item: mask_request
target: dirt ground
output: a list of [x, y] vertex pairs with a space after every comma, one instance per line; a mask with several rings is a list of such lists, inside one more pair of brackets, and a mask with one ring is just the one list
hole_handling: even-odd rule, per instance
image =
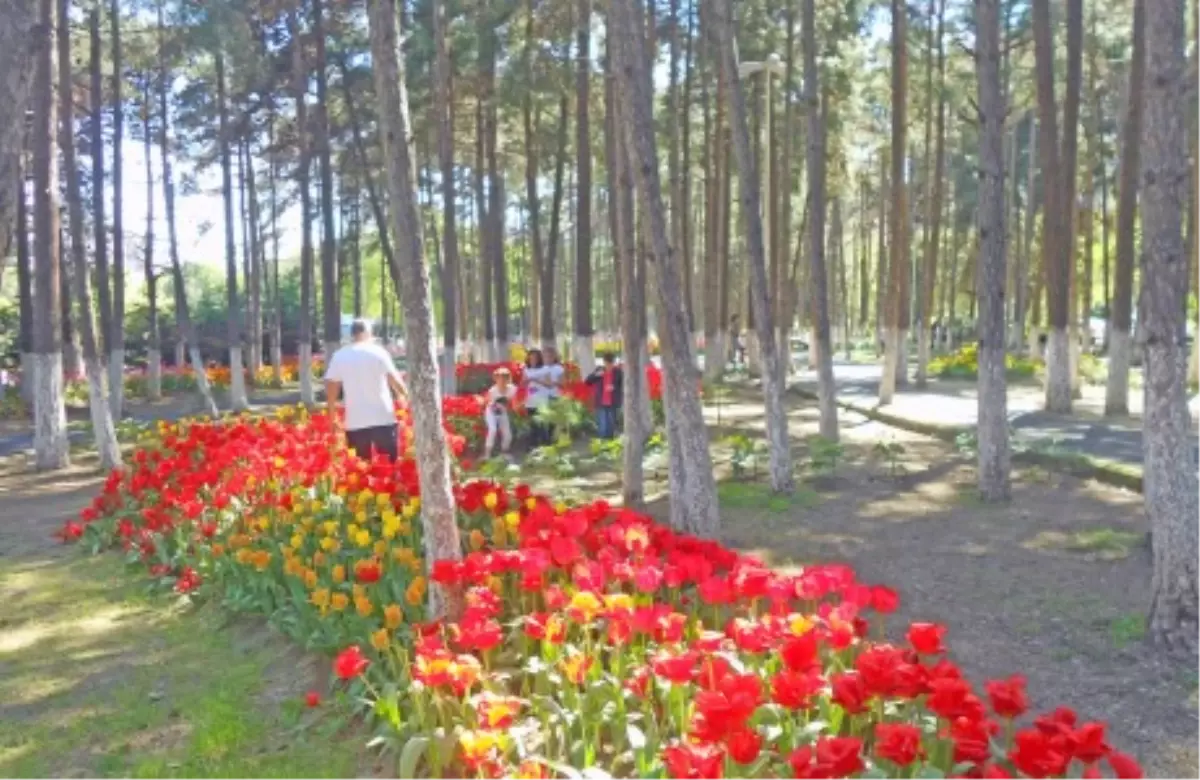
[[[1037, 469], [1018, 470], [1011, 505], [983, 506], [973, 492], [970, 459], [947, 444], [846, 414], [841, 421], [845, 455], [832, 474], [815, 475], [806, 438], [816, 432], [816, 407], [793, 397], [790, 419], [800, 486], [790, 501], [773, 498], [752, 478], [720, 484], [725, 540], [780, 567], [815, 561], [848, 561], [866, 582], [888, 584], [901, 592], [902, 609], [889, 626], [898, 633], [911, 618], [947, 623], [954, 657], [975, 680], [1024, 673], [1035, 708], [1071, 705], [1084, 717], [1108, 721], [1113, 743], [1139, 756], [1151, 776], [1197, 777], [1197, 663], [1167, 659], [1143, 641], [1142, 628], [1149, 597], [1150, 566], [1141, 496]], [[141, 579], [124, 573], [117, 555], [89, 558], [52, 540], [51, 533], [94, 495], [100, 479], [85, 457], [68, 473], [30, 474], [21, 455], [0, 460], [0, 776], [218, 775], [341, 776], [381, 772], [361, 751], [359, 735], [344, 735], [345, 722], [299, 705], [305, 690], [319, 685], [318, 663], [261, 626], [231, 620], [213, 604], [193, 612], [146, 593]], [[762, 432], [761, 400], [743, 392], [707, 408], [719, 476], [730, 474], [727, 434]], [[581, 498], [620, 493], [612, 472], [552, 481], [556, 489]], [[647, 495], [664, 495], [662, 469], [648, 474]], [[901, 446], [892, 465], [875, 448], [881, 441]], [[550, 480], [530, 475], [530, 481], [548, 489]], [[660, 499], [650, 511], [666, 514]]]
[[[1037, 468], [1016, 469], [1011, 504], [991, 507], [978, 501], [971, 458], [937, 440], [888, 427], [857, 415], [845, 414], [840, 425], [847, 458], [833, 476], [813, 474], [805, 438], [817, 432], [817, 409], [797, 401], [790, 414], [795, 458], [804, 477], [792, 502], [770, 502], [764, 485], [727, 483], [721, 486], [725, 541], [782, 568], [816, 561], [850, 563], [863, 581], [890, 585], [900, 591], [902, 608], [892, 626], [898, 635], [911, 619], [946, 623], [953, 657], [975, 681], [1023, 673], [1028, 679], [1032, 707], [1045, 710], [1062, 704], [1076, 708], [1082, 718], [1108, 721], [1112, 743], [1140, 757], [1150, 777], [1199, 777], [1197, 748], [1197, 659], [1168, 659], [1142, 639], [1152, 570], [1141, 495]], [[736, 426], [761, 429], [761, 406], [734, 402], [724, 412]], [[898, 444], [896, 470], [875, 447], [881, 442]]]

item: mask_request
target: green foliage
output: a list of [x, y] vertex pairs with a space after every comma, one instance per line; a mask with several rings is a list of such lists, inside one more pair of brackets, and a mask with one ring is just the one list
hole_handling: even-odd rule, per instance
[[845, 450], [841, 443], [819, 435], [814, 435], [807, 438], [809, 450], [811, 467], [814, 473], [821, 474], [836, 475], [837, 464], [844, 458]]
[[873, 452], [884, 460], [888, 465], [890, 477], [894, 480], [903, 472], [903, 466], [901, 460], [906, 451], [905, 447], [900, 443], [894, 440], [878, 441], [873, 448]]
[[765, 443], [760, 440], [753, 439], [744, 433], [736, 433], [724, 438], [723, 442], [732, 448], [731, 465], [735, 478], [742, 479], [748, 477], [753, 478], [757, 476], [760, 461], [766, 451]]
[[[978, 345], [972, 342], [952, 353], [939, 356], [931, 360], [928, 368], [931, 375], [945, 379], [962, 379], [969, 380], [978, 378]], [[1011, 380], [1019, 380], [1033, 378], [1041, 366], [1042, 361], [1006, 354], [1006, 377]]]

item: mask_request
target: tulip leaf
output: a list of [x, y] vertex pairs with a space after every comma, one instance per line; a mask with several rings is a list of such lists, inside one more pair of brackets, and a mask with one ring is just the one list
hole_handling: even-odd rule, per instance
[[401, 752], [398, 764], [397, 773], [399, 778], [412, 778], [416, 776], [415, 769], [427, 750], [431, 739], [427, 736], [414, 736], [408, 740]]

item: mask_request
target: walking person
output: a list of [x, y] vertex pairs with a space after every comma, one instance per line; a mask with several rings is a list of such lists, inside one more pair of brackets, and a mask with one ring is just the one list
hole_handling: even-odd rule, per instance
[[623, 395], [623, 369], [615, 364], [615, 356], [610, 352], [603, 355], [602, 362], [586, 380], [586, 384], [594, 388], [598, 437], [606, 440], [616, 438], [617, 415], [622, 405]]
[[485, 397], [484, 414], [486, 433], [483, 456], [485, 460], [491, 457], [497, 436], [500, 440], [501, 454], [507, 454], [511, 446], [512, 436], [512, 429], [509, 415], [515, 405], [516, 387], [511, 384], [511, 373], [507, 367], [499, 367], [493, 373], [494, 384], [488, 389]]
[[[398, 458], [398, 426], [395, 414], [394, 398], [405, 399], [408, 393], [391, 357], [383, 347], [373, 341], [370, 323], [363, 319], [355, 319], [350, 328], [352, 343], [337, 350], [330, 361], [324, 376], [329, 417], [336, 431], [344, 430], [347, 444], [358, 457], [368, 458], [377, 452], [393, 462]], [[345, 398], [345, 422], [337, 417], [337, 404], [343, 394]]]

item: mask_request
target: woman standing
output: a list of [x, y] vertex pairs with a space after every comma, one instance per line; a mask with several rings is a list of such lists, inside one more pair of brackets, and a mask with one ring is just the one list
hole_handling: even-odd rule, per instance
[[531, 426], [531, 446], [536, 448], [550, 443], [546, 426], [540, 417], [550, 402], [550, 369], [545, 363], [541, 350], [535, 348], [528, 351], [526, 356], [524, 376], [522, 384], [526, 392], [525, 406], [529, 410]]

